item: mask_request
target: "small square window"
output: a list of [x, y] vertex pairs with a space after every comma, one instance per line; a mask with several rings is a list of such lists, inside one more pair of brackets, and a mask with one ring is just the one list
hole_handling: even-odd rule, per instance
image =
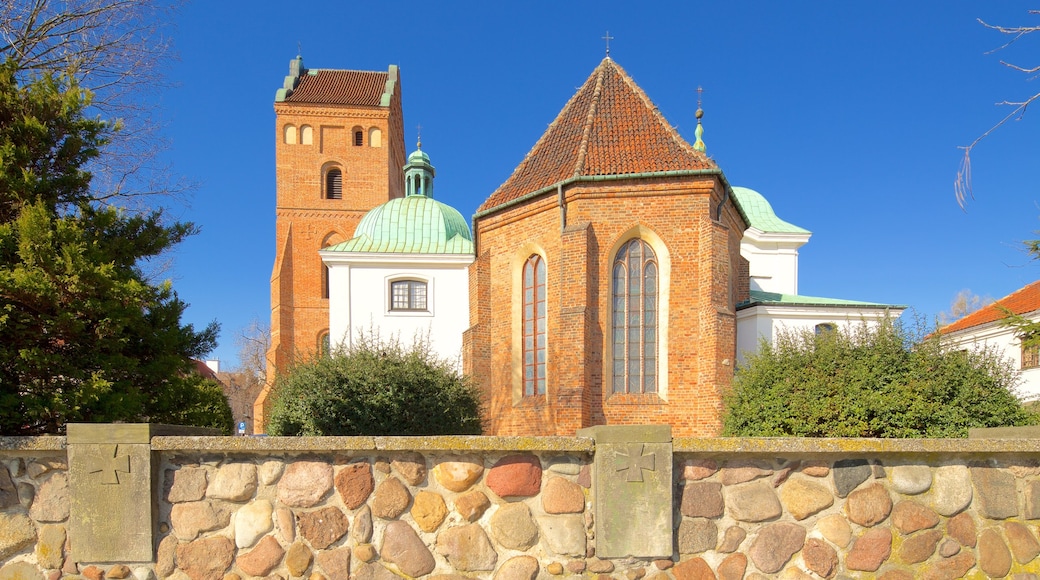
[[427, 311], [427, 286], [426, 282], [413, 280], [404, 280], [402, 281], [396, 281], [391, 283], [391, 310], [396, 311], [408, 310], [413, 311]]
[[1021, 369], [1031, 369], [1040, 367], [1040, 346], [1029, 346], [1023, 345], [1021, 351]]

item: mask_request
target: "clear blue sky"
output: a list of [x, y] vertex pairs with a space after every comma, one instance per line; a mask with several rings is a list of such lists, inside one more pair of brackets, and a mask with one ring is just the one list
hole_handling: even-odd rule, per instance
[[960, 150], [1007, 113], [994, 103], [1040, 92], [1040, 81], [1001, 66], [1001, 58], [1032, 66], [1040, 64], [1040, 36], [991, 55], [1006, 39], [976, 22], [977, 18], [1004, 25], [1040, 24], [1025, 3], [984, 1], [756, 2], [567, 2], [394, 2], [282, 2], [229, 0], [192, 2], [179, 12], [172, 33], [179, 58], [167, 71], [176, 86], [162, 93], [161, 105], [174, 170], [200, 183], [189, 204], [175, 208], [175, 217], [196, 222], [203, 232], [176, 249], [171, 275], [177, 291], [190, 305], [185, 319], [200, 326], [217, 319], [222, 325], [221, 345], [213, 355], [229, 366], [238, 360], [233, 336], [253, 319], [270, 318], [269, 280], [274, 256], [274, 96], [299, 45], [307, 67], [382, 70], [395, 63], [401, 68], [407, 149], [412, 150], [420, 123], [424, 148], [437, 168], [437, 197], [468, 215], [505, 179], [603, 57], [605, 31], [611, 34], [611, 56], [631, 75], [687, 140], [694, 141], [696, 87], [703, 86], [705, 143], [731, 183], [763, 192], [781, 218], [814, 232], [800, 255], [800, 294], [906, 304], [929, 318], [946, 308], [961, 288], [998, 298], [1038, 278], [1040, 267], [1020, 247], [1040, 226], [1040, 107], [986, 139], [973, 154], [975, 197], [963, 211], [955, 201], [953, 184], [960, 160]]

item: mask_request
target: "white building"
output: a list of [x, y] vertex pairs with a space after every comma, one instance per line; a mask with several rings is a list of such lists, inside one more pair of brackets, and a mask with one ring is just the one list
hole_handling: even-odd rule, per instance
[[1040, 321], [1040, 281], [1037, 281], [938, 330], [949, 347], [956, 349], [992, 348], [1010, 360], [1021, 372], [1021, 383], [1018, 394], [1023, 400], [1034, 400], [1040, 398], [1040, 350], [1036, 347], [1027, 348], [1023, 346], [1016, 329], [1005, 324], [1006, 310], [1034, 322]]
[[757, 350], [761, 338], [773, 341], [782, 329], [797, 331], [805, 329], [820, 332], [832, 330], [845, 325], [879, 320], [887, 316], [898, 317], [906, 308], [902, 306], [798, 295], [798, 251], [810, 238], [811, 232], [782, 220], [777, 217], [768, 201], [756, 191], [741, 187], [732, 187], [733, 195], [749, 226], [741, 240], [741, 255], [749, 261], [750, 284], [750, 300], [737, 305], [737, 364], [743, 361], [745, 354]]
[[352, 239], [321, 250], [320, 255], [328, 270], [330, 301], [329, 325], [330, 347], [352, 344], [360, 333], [375, 332], [384, 339], [397, 338], [407, 346], [417, 337], [428, 338], [433, 349], [441, 358], [460, 361], [463, 333], [469, 326], [468, 296], [469, 292], [468, 267], [474, 258], [473, 242], [467, 221], [458, 211], [433, 199], [434, 168], [421, 148], [409, 156], [405, 171], [405, 197], [391, 200], [369, 211], [361, 220]]

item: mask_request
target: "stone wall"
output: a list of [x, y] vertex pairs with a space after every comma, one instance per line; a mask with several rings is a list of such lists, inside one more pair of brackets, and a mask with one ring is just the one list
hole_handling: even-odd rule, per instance
[[[243, 578], [386, 578], [446, 575], [502, 579], [588, 576], [622, 578], [880, 578], [1039, 577], [1040, 447], [1035, 440], [900, 440], [696, 439], [655, 440], [644, 433], [601, 428], [576, 438], [245, 438], [163, 436], [150, 438], [151, 469], [140, 469], [124, 444], [98, 443], [100, 463], [70, 438], [0, 438], [0, 580], [74, 577], [232, 579]], [[154, 497], [134, 497], [129, 503], [157, 505], [153, 518], [109, 515], [122, 539], [113, 549], [130, 550], [141, 523], [149, 535], [151, 558], [128, 557], [96, 561], [80, 557], [101, 545], [83, 546], [85, 534], [100, 532], [75, 520], [136, 477], [148, 478]], [[112, 490], [77, 499], [91, 476]], [[666, 513], [654, 512], [663, 501]]]

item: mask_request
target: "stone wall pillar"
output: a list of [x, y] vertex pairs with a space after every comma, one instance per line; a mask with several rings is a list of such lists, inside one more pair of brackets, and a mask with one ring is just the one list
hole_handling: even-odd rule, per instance
[[161, 435], [219, 435], [214, 429], [145, 424], [68, 424], [67, 429], [67, 444], [70, 503], [69, 535], [72, 559], [80, 563], [105, 562], [153, 562], [157, 524], [158, 488], [158, 458], [151, 450], [150, 437]]
[[672, 448], [671, 427], [666, 425], [653, 426], [598, 426], [580, 430], [578, 436], [593, 438], [595, 442], [592, 489], [596, 532], [596, 556], [603, 559], [632, 557], [641, 558], [671, 558], [673, 551], [673, 519]]

